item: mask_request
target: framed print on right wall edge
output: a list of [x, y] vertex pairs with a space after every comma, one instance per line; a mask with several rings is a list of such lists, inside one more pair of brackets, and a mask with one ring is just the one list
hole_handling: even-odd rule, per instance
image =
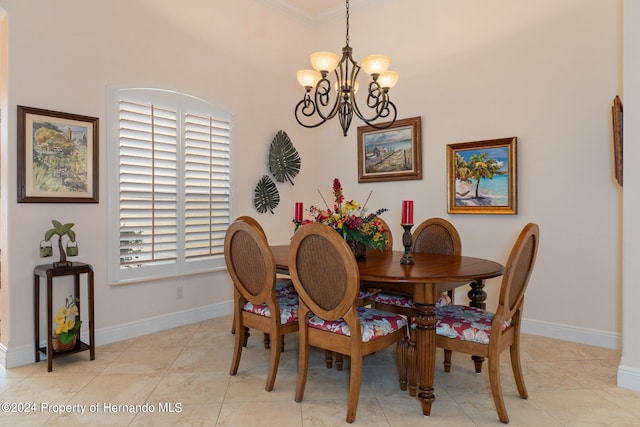
[[448, 213], [481, 214], [517, 214], [517, 137], [497, 139], [451, 144], [447, 144], [448, 196]]

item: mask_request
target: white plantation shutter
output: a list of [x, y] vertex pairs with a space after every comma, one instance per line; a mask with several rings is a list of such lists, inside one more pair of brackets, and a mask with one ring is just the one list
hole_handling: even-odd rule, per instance
[[203, 101], [189, 96], [164, 91], [124, 89], [115, 91], [114, 100], [117, 128], [112, 131], [117, 137], [117, 154], [111, 164], [117, 171], [119, 180], [116, 194], [117, 206], [114, 210], [118, 220], [116, 249], [109, 251], [119, 257], [110, 264], [114, 283], [204, 271], [223, 266], [224, 235], [230, 222], [230, 162], [231, 116]]
[[230, 172], [229, 153], [230, 123], [210, 117], [191, 114], [186, 114], [185, 119], [185, 240], [185, 256], [187, 260], [200, 258], [204, 256], [223, 255], [224, 235], [230, 222], [229, 176]]
[[177, 202], [177, 112], [121, 100], [119, 127], [120, 154], [119, 159], [120, 169], [119, 173], [120, 261], [121, 268], [129, 268], [144, 264], [176, 262], [177, 228], [176, 220]]

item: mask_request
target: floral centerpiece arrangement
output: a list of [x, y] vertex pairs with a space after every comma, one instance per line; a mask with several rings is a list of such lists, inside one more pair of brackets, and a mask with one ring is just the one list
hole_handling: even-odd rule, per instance
[[75, 320], [79, 313], [77, 305], [78, 299], [71, 296], [65, 299], [65, 304], [61, 306], [57, 314], [54, 319], [56, 324], [55, 333], [63, 351], [72, 348], [75, 342], [77, 332], [80, 328], [82, 322], [76, 322]]
[[335, 177], [333, 184], [334, 203], [332, 208], [325, 202], [327, 209], [321, 209], [312, 205], [308, 210], [314, 220], [303, 220], [299, 222], [294, 221], [297, 227], [312, 222], [326, 223], [337, 231], [351, 245], [363, 245], [367, 249], [373, 249], [384, 250], [387, 244], [386, 230], [382, 222], [378, 217], [389, 209], [382, 208], [372, 213], [367, 214], [365, 209], [368, 198], [363, 206], [353, 200], [345, 201], [340, 181]]

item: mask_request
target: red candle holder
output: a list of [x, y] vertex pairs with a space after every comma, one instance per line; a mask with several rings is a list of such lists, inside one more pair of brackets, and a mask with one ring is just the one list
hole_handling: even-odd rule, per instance
[[410, 265], [415, 263], [414, 259], [410, 253], [410, 251], [412, 240], [412, 236], [411, 229], [414, 224], [401, 224], [404, 230], [402, 238], [402, 242], [404, 247], [404, 253], [401, 258], [400, 263]]

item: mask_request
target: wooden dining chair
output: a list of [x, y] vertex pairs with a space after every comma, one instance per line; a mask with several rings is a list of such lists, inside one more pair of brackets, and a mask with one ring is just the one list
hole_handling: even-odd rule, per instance
[[504, 423], [508, 423], [509, 419], [504, 402], [500, 377], [500, 354], [509, 348], [512, 369], [519, 395], [524, 399], [528, 399], [520, 359], [520, 332], [525, 292], [534, 267], [539, 243], [539, 226], [530, 222], [523, 228], [512, 249], [505, 267], [500, 289], [498, 305], [495, 313], [473, 307], [458, 305], [443, 306], [435, 311], [438, 317], [436, 328], [436, 346], [445, 349], [444, 371], [450, 372], [452, 351], [481, 356], [488, 358], [490, 388], [499, 419]]
[[[357, 304], [361, 306], [371, 306], [373, 303], [372, 297], [381, 289], [366, 287], [366, 284], [361, 283], [358, 296]], [[392, 233], [387, 223], [381, 217], [376, 217], [376, 221], [380, 221], [384, 230], [386, 230], [384, 234], [386, 238], [386, 244], [384, 250], [393, 250], [393, 238]], [[333, 352], [327, 350], [325, 353], [325, 361], [327, 368], [331, 369], [333, 361]], [[342, 355], [339, 353], [335, 355], [335, 363], [337, 371], [342, 371], [343, 367], [343, 360]]]
[[[447, 220], [440, 218], [430, 218], [419, 224], [412, 236], [411, 253], [445, 254], [456, 255], [461, 255], [461, 239], [455, 227]], [[411, 396], [415, 396], [417, 392], [417, 362], [415, 350], [415, 340], [412, 329], [408, 326], [406, 336], [398, 345], [399, 382], [402, 390], [406, 390], [408, 385]], [[413, 322], [413, 317], [416, 311], [412, 295], [398, 292], [381, 291], [372, 296], [373, 306], [374, 308], [405, 315], [409, 321], [410, 326]], [[438, 298], [436, 307], [450, 304], [454, 299], [453, 289]]]
[[289, 256], [289, 270], [296, 290], [299, 296], [299, 354], [295, 401], [302, 401], [307, 380], [310, 346], [318, 347], [351, 357], [349, 391], [346, 421], [350, 423], [355, 420], [361, 384], [363, 357], [395, 343], [403, 338], [406, 321], [402, 316], [356, 305], [360, 285], [358, 265], [351, 250], [342, 237], [326, 224], [313, 223], [304, 226], [296, 232], [290, 245]]
[[[284, 296], [295, 293], [291, 279], [287, 277], [276, 277], [276, 296]], [[256, 228], [267, 243], [267, 238], [263, 228], [257, 220], [250, 216], [238, 216], [235, 221], [244, 221], [252, 225]], [[263, 340], [265, 350], [270, 348], [270, 334], [265, 332]], [[249, 328], [245, 326], [244, 347], [246, 347], [250, 336], [250, 332]], [[235, 334], [235, 320], [232, 324], [231, 334]], [[281, 351], [284, 351], [284, 340], [282, 340], [282, 346]]]
[[233, 303], [234, 307], [235, 341], [233, 356], [229, 375], [236, 375], [239, 365], [243, 348], [246, 344], [245, 335], [245, 327], [259, 330], [270, 335], [271, 339], [269, 370], [265, 388], [268, 392], [273, 389], [277, 373], [284, 335], [298, 331], [298, 297], [296, 293], [277, 295], [276, 290], [276, 273], [275, 262], [266, 238], [260, 228], [250, 221], [244, 220], [236, 220], [228, 228], [225, 236], [224, 253], [227, 268], [234, 284], [234, 294]]

